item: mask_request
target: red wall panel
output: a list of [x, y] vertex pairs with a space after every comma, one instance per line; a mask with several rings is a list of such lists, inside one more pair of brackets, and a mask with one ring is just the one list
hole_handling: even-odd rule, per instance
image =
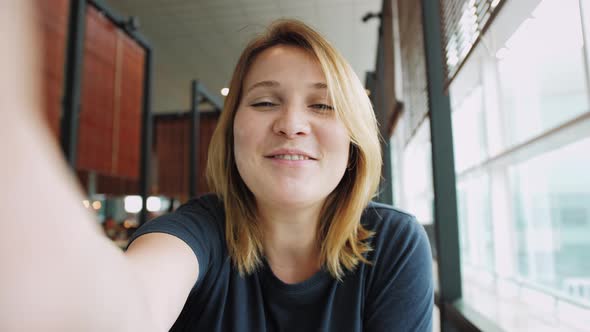
[[[94, 190], [98, 193], [102, 193], [119, 196], [128, 195], [140, 195], [139, 186], [139, 181], [106, 175], [97, 174], [95, 178], [96, 182]], [[88, 192], [89, 171], [81, 170], [77, 170], [76, 174], [81, 185], [85, 192]]]
[[107, 194], [120, 196], [127, 195], [140, 195], [139, 186], [139, 181], [132, 179], [124, 178], [115, 176], [103, 175], [97, 175], [97, 185], [96, 190], [100, 193], [107, 193]]
[[114, 84], [116, 65], [117, 28], [105, 17], [90, 5], [87, 10], [86, 23], [82, 88], [82, 101], [78, 137], [78, 153], [77, 168], [84, 170], [91, 170], [104, 174], [111, 174], [112, 168], [113, 125], [114, 115]]
[[[81, 109], [79, 120], [77, 168], [80, 175], [91, 171], [97, 173], [97, 185], [99, 192], [124, 194], [126, 189], [131, 193], [137, 192], [140, 167], [141, 141], [141, 123], [145, 51], [125, 33], [120, 30], [97, 10], [92, 5], [87, 6], [82, 76]], [[57, 140], [60, 135], [60, 122], [61, 118], [70, 0], [40, 0], [35, 2], [38, 13], [37, 21], [43, 46], [42, 90], [48, 125]]]
[[117, 149], [115, 156], [114, 174], [121, 176], [135, 179], [139, 178], [139, 173], [141, 145], [141, 123], [144, 71], [145, 51], [140, 46], [124, 34], [120, 34], [120, 46], [123, 50], [118, 54], [122, 54], [121, 79], [118, 94], [117, 92], [119, 107], [118, 133], [116, 133], [115, 145]]
[[[190, 132], [191, 118], [188, 116], [176, 118], [158, 118], [155, 124], [155, 134], [156, 138], [155, 151], [157, 158], [157, 193], [168, 196], [179, 198], [183, 200], [187, 199], [189, 194], [190, 152], [190, 143], [191, 139]], [[200, 124], [199, 157], [199, 163], [197, 177], [197, 194], [201, 194], [209, 191], [206, 181], [205, 174], [208, 149], [212, 135], [218, 120], [218, 115], [211, 114], [201, 115]]]
[[87, 11], [82, 96], [78, 144], [78, 158], [77, 165], [80, 170], [94, 171], [99, 174], [97, 188], [104, 193], [119, 193], [126, 188], [135, 191], [139, 179], [141, 144], [141, 123], [144, 71], [145, 51], [140, 46], [93, 7], [89, 6]]
[[165, 119], [159, 118], [155, 123], [156, 131], [156, 151], [158, 168], [157, 175], [157, 193], [173, 197], [179, 197], [186, 198], [188, 195], [188, 182], [190, 131], [190, 122], [185, 118]]
[[43, 50], [42, 65], [42, 82], [43, 104], [46, 113], [48, 126], [53, 134], [58, 140], [60, 133], [60, 120], [62, 108], [63, 81], [64, 77], [65, 53], [66, 48], [69, 7], [69, 0], [54, 0], [52, 1], [36, 1], [35, 3], [38, 15], [36, 16], [38, 23]]
[[209, 114], [207, 115], [202, 115], [200, 119], [199, 161], [199, 165], [197, 179], [198, 183], [197, 190], [198, 195], [206, 193], [210, 191], [209, 187], [208, 187], [205, 174], [206, 174], [206, 169], [208, 149], [210, 144], [211, 138], [216, 127], [218, 121], [219, 115], [215, 114]]

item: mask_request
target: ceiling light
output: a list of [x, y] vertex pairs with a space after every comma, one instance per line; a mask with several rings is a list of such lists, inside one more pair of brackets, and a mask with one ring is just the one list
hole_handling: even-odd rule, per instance
[[229, 92], [229, 88], [224, 87], [224, 88], [221, 89], [221, 93], [223, 96], [227, 96]]
[[135, 195], [131, 195], [133, 196], [126, 196], [124, 199], [124, 208], [126, 212], [131, 213], [137, 213], [141, 211], [143, 202], [141, 196]]
[[161, 201], [159, 197], [150, 196], [147, 200], [147, 210], [150, 212], [156, 212], [160, 211], [161, 207]]
[[102, 205], [100, 201], [94, 201], [92, 204], [93, 209], [98, 210], [102, 207]]

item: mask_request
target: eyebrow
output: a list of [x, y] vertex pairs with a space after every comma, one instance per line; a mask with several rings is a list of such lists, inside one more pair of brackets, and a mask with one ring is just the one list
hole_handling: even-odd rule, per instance
[[[263, 87], [268, 87], [272, 88], [281, 86], [279, 82], [270, 80], [265, 80], [267, 81], [261, 81], [254, 84], [248, 89], [246, 93], [247, 93], [251, 91], [256, 88]], [[322, 82], [317, 82], [319, 83], [314, 83], [310, 84], [310, 87], [317, 89], [327, 89], [327, 84]]]
[[318, 82], [319, 83], [315, 83], [310, 86], [317, 89], [327, 89], [327, 85], [326, 83]]
[[246, 91], [249, 92], [256, 88], [261, 87], [276, 87], [280, 86], [280, 83], [276, 81], [272, 81], [266, 80], [268, 81], [261, 81], [254, 84]]

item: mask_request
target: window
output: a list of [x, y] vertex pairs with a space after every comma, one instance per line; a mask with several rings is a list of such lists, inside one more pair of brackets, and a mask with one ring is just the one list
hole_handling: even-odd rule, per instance
[[497, 59], [498, 83], [500, 87], [500, 105], [505, 119], [507, 145], [514, 145], [570, 119], [588, 110], [588, 91], [584, 60], [584, 54], [581, 19], [578, 0], [544, 0], [530, 13], [531, 17], [525, 19], [496, 52]]
[[[405, 141], [407, 126], [407, 122], [400, 120], [400, 124], [391, 139], [391, 151], [393, 186], [393, 200], [394, 206], [415, 215], [418, 221], [424, 226], [430, 242], [435, 268], [437, 256], [436, 247], [436, 239], [434, 233], [434, 193], [432, 179], [432, 164], [430, 130], [430, 119], [425, 118], [409, 141]], [[438, 285], [437, 276], [435, 272], [435, 285]]]
[[420, 223], [427, 225], [433, 224], [433, 200], [432, 169], [430, 135], [430, 127], [429, 120], [425, 119], [418, 129], [416, 133], [407, 144], [403, 144], [403, 132], [399, 130], [393, 135], [392, 155], [395, 178], [396, 182], [394, 186], [397, 190], [394, 194], [394, 201], [397, 206], [414, 214]]
[[585, 287], [590, 284], [590, 177], [587, 170], [590, 165], [590, 137], [511, 166], [508, 173], [513, 205], [511, 210], [513, 222], [512, 233], [517, 234], [515, 250], [513, 254], [516, 260], [518, 275], [534, 283], [562, 293], [573, 298], [590, 304], [590, 294], [585, 293]]
[[[526, 0], [506, 2], [504, 6], [461, 69], [450, 87], [457, 187], [461, 258], [465, 298], [481, 298], [474, 288], [525, 304], [541, 318], [559, 322], [560, 330], [571, 328], [587, 328], [590, 311], [590, 160], [589, 48], [590, 6], [587, 1], [569, 0]], [[496, 313], [502, 316], [503, 309], [479, 305], [484, 314]], [[502, 326], [509, 330], [518, 326]]]

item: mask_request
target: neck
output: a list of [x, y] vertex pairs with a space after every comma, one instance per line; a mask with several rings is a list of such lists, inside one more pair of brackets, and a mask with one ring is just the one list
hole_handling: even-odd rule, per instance
[[305, 208], [287, 209], [283, 207], [277, 208], [267, 205], [260, 204], [259, 209], [263, 234], [263, 245], [266, 258], [275, 275], [285, 283], [295, 283], [305, 280], [315, 273], [320, 269], [320, 247], [317, 234], [321, 204]]

